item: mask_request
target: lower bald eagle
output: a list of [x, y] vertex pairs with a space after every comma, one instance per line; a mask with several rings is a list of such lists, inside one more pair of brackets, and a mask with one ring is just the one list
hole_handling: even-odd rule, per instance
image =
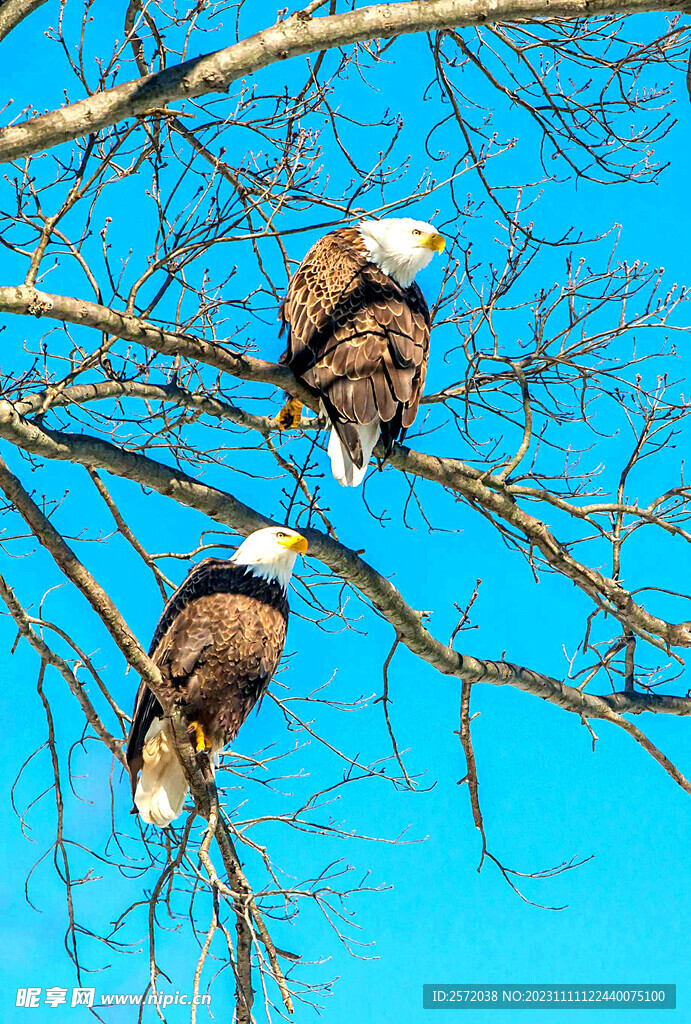
[[[278, 315], [288, 332], [287, 348], [281, 359], [319, 400], [332, 425], [328, 448], [334, 476], [344, 486], [358, 486], [365, 475], [369, 459], [381, 434], [386, 456], [415, 420], [423, 389], [429, 352], [430, 318], [427, 304], [414, 278], [446, 244], [431, 225], [408, 218], [392, 218], [379, 221], [365, 220], [355, 228], [341, 228], [321, 238], [309, 251], [292, 278]], [[297, 427], [303, 406], [291, 398], [278, 416], [280, 428]]]
[[[289, 614], [287, 590], [297, 555], [307, 551], [307, 540], [289, 527], [269, 527], [250, 534], [229, 560], [208, 558], [199, 563], [167, 602], [157, 627], [148, 653], [163, 675], [163, 698], [168, 709], [182, 708], [197, 752], [205, 749], [215, 754], [232, 740], [266, 689], [278, 665], [284, 645]], [[157, 698], [143, 681], [139, 689], [127, 746], [127, 759], [135, 805], [144, 821], [164, 828], [180, 815], [189, 788], [175, 751], [171, 726]]]

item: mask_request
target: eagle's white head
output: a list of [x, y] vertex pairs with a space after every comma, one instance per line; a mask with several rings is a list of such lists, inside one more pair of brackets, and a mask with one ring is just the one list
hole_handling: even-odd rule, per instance
[[277, 581], [285, 590], [291, 578], [297, 554], [304, 555], [308, 547], [308, 541], [300, 534], [287, 526], [263, 528], [250, 534], [238, 548], [230, 560], [238, 566], [246, 566], [257, 576], [272, 581]]
[[403, 287], [409, 287], [418, 272], [429, 264], [435, 252], [443, 252], [445, 245], [445, 240], [432, 225], [409, 218], [391, 218], [378, 221], [368, 220], [361, 222], [358, 227], [359, 233], [373, 263]]

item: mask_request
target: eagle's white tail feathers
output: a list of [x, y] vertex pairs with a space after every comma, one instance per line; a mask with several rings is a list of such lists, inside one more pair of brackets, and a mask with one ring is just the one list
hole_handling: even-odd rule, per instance
[[161, 719], [156, 719], [148, 730], [143, 750], [143, 766], [137, 785], [134, 800], [141, 816], [144, 821], [164, 828], [180, 815], [188, 790], [188, 785], [182, 768], [175, 753], [170, 736]]
[[380, 434], [380, 422], [376, 420], [368, 424], [357, 425], [363, 453], [363, 464], [361, 468], [356, 467], [349, 454], [347, 449], [339, 437], [335, 428], [332, 428], [328, 447], [328, 451], [331, 461], [333, 475], [342, 486], [355, 487], [360, 485], [367, 471], [369, 461]]

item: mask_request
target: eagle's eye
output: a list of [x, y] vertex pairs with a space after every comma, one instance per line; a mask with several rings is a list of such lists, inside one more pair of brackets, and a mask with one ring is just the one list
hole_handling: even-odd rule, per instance
[[279, 531], [275, 534], [277, 539], [282, 539], [286, 537], [287, 536], [285, 532]]
[[421, 233], [422, 232], [418, 229], [414, 229], [413, 228], [412, 233], [415, 236], [419, 236]]

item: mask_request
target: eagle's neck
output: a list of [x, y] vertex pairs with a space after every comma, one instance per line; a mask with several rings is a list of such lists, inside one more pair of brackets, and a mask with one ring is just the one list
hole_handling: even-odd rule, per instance
[[295, 558], [290, 559], [283, 556], [278, 560], [251, 564], [240, 559], [232, 558], [232, 562], [240, 567], [245, 568], [246, 572], [270, 583], [277, 583], [285, 593], [287, 589], [292, 575]]

